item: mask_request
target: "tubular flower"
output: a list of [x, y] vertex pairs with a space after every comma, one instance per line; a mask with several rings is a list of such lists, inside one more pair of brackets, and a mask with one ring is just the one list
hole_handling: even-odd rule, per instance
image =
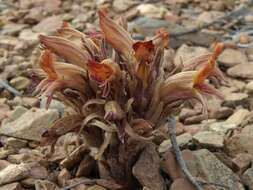
[[45, 77], [37, 87], [35, 91], [35, 93], [41, 92], [40, 93], [40, 95], [45, 95], [48, 99], [47, 103], [47, 107], [49, 106], [50, 102], [52, 99], [53, 95], [56, 91], [60, 91], [64, 89], [69, 88], [82, 92], [85, 90], [85, 86], [87, 86], [87, 85], [84, 79], [88, 77], [86, 71], [79, 67], [74, 65], [64, 63], [56, 62], [53, 60], [53, 56], [51, 52], [47, 49], [42, 52], [40, 60], [40, 67], [42, 70], [38, 72], [43, 76], [45, 76]]
[[165, 48], [168, 48], [169, 34], [163, 29], [158, 30], [155, 36], [143, 41], [136, 41], [132, 39], [127, 31], [127, 25], [124, 19], [119, 20], [119, 24], [113, 20], [104, 11], [98, 10], [100, 31], [90, 31], [85, 34], [76, 30], [66, 23], [58, 31], [54, 36], [39, 35], [42, 50], [38, 68], [34, 69], [41, 80], [35, 91], [41, 96], [47, 96], [47, 106], [53, 98], [59, 99], [67, 105], [73, 111], [73, 115], [63, 116], [60, 121], [55, 123], [53, 128], [45, 132], [44, 138], [52, 138], [61, 136], [70, 131], [79, 131], [78, 135], [89, 149], [90, 156], [97, 160], [106, 159], [111, 148], [122, 143], [126, 143], [129, 138], [144, 141], [152, 140], [154, 134], [160, 134], [158, 129], [164, 124], [168, 107], [176, 101], [194, 99], [198, 100], [203, 106], [203, 114], [207, 115], [207, 95], [212, 95], [222, 98], [221, 93], [208, 83], [207, 79], [214, 77], [221, 79], [222, 74], [215, 61], [223, 49], [223, 44], [216, 44], [213, 53], [202, 55], [189, 61], [183, 71], [169, 76], [164, 68], [165, 62], [163, 54]]
[[217, 97], [222, 99], [223, 95], [217, 90], [209, 84], [204, 81], [209, 77], [211, 73], [213, 73], [215, 68], [214, 65], [214, 61], [207, 62], [209, 63], [201, 67], [201, 69], [197, 71], [185, 71], [174, 75], [166, 79], [162, 85], [160, 91], [161, 92], [160, 96], [161, 100], [168, 104], [178, 100], [185, 100], [190, 99], [192, 98], [197, 100], [202, 104], [203, 108], [203, 114], [207, 115], [207, 103], [205, 97], [205, 95], [212, 95], [217, 96]]
[[[218, 57], [222, 52], [224, 48], [224, 44], [220, 43], [216, 43], [214, 47], [213, 53], [204, 54], [196, 57], [182, 64], [186, 65], [183, 69], [183, 71], [186, 71], [200, 69], [202, 73], [206, 73], [207, 77], [207, 78], [214, 77], [222, 81], [226, 81], [226, 80], [223, 74], [218, 67], [216, 61]], [[201, 76], [202, 75], [198, 76], [201, 77]]]

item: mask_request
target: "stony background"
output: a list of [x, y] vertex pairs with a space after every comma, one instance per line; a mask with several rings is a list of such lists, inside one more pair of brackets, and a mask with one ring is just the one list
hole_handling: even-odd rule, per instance
[[[157, 28], [164, 27], [171, 33], [170, 44], [171, 48], [167, 50], [165, 55], [176, 65], [183, 61], [208, 51], [208, 47], [215, 41], [223, 41], [232, 45], [219, 56], [218, 63], [225, 74], [229, 84], [218, 87], [225, 96], [225, 100], [209, 99], [209, 120], [203, 120], [200, 107], [184, 106], [178, 115], [177, 136], [178, 143], [183, 150], [183, 155], [188, 167], [193, 175], [209, 182], [225, 185], [231, 190], [253, 189], [253, 111], [253, 8], [247, 5], [247, 10], [238, 16], [222, 20], [200, 31], [183, 35], [178, 34], [186, 31], [190, 28], [200, 26], [204, 23], [209, 23], [222, 16], [234, 10], [239, 6], [246, 5], [249, 1], [219, 0], [172, 0], [162, 1], [148, 0], [142, 1], [124, 0], [3, 0], [0, 3], [0, 119], [1, 123], [0, 132], [0, 190], [11, 190], [36, 189], [51, 190], [68, 185], [89, 175], [89, 169], [95, 162], [88, 157], [74, 159], [82, 154], [81, 148], [67, 157], [65, 151], [58, 149], [51, 160], [45, 160], [44, 156], [45, 148], [37, 146], [41, 133], [63, 114], [65, 107], [55, 99], [48, 110], [43, 109], [44, 99], [38, 104], [37, 98], [31, 95], [34, 86], [37, 82], [29, 73], [29, 69], [36, 65], [39, 56], [39, 49], [37, 37], [39, 33], [50, 34], [56, 31], [62, 24], [63, 20], [68, 22], [80, 31], [86, 31], [97, 26], [97, 20], [96, 9], [101, 6], [108, 7], [111, 16], [124, 15], [129, 22], [129, 29], [135, 39], [142, 39], [146, 36], [151, 36]], [[151, 189], [157, 190], [164, 189], [164, 183], [168, 186], [170, 190], [188, 190], [192, 189], [188, 183], [183, 177], [175, 163], [173, 154], [167, 150], [171, 145], [169, 140], [165, 140], [160, 145], [157, 152], [155, 147], [146, 148], [133, 168], [134, 175], [146, 190]], [[98, 185], [92, 186], [80, 185], [72, 189], [104, 190], [104, 187]], [[74, 138], [75, 134], [67, 134], [57, 142], [60, 146], [66, 141]], [[158, 170], [161, 166], [164, 175], [169, 175], [168, 181], [163, 181]], [[206, 187], [206, 189], [224, 190], [228, 188], [220, 187]], [[165, 159], [160, 164], [158, 153], [163, 155]], [[6, 87], [6, 83], [19, 92]]]

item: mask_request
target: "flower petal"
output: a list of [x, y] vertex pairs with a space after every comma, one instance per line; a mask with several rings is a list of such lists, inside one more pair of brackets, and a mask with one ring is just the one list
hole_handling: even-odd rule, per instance
[[40, 58], [40, 62], [39, 63], [41, 68], [47, 75], [50, 80], [54, 80], [58, 78], [58, 76], [55, 70], [53, 63], [53, 58], [52, 53], [48, 50], [47, 49], [43, 51]]
[[138, 62], [149, 62], [150, 64], [152, 57], [153, 59], [154, 53], [154, 47], [155, 47], [152, 41], [152, 40], [148, 41], [139, 41], [134, 43], [132, 47], [135, 53], [136, 54], [134, 54]]
[[82, 68], [86, 69], [87, 67], [86, 65], [88, 61], [90, 58], [90, 56], [88, 52], [80, 47], [79, 47], [74, 43], [69, 40], [60, 37], [52, 36], [48, 36], [40, 35], [39, 37], [40, 41], [45, 47], [64, 59], [68, 62], [79, 66]]
[[100, 9], [98, 12], [99, 17], [99, 21], [100, 27], [104, 35], [106, 41], [116, 50], [122, 54], [125, 58], [130, 59], [130, 58], [132, 55], [132, 47], [133, 41], [127, 31], [122, 27], [115, 22], [109, 17], [108, 17], [104, 11]]
[[113, 69], [110, 65], [101, 63], [97, 63], [96, 61], [89, 60], [91, 61], [88, 61], [88, 70], [91, 77], [98, 82], [103, 83], [109, 80], [112, 75], [114, 74], [114, 70]]

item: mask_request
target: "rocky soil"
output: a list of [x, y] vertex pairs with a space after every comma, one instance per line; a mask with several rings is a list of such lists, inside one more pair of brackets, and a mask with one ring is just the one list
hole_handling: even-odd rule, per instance
[[[184, 104], [177, 115], [177, 139], [182, 151], [183, 157], [192, 175], [203, 181], [216, 184], [215, 186], [205, 185], [203, 189], [232, 190], [253, 190], [253, 61], [253, 7], [247, 5], [248, 1], [217, 0], [177, 0], [167, 1], [101, 0], [12, 0], [8, 1], [0, 1], [0, 135], [0, 190], [53, 190], [58, 189], [95, 175], [93, 167], [97, 161], [100, 167], [96, 169], [99, 173], [101, 179], [95, 183], [81, 184], [72, 188], [74, 190], [95, 190], [120, 189], [117, 185], [108, 182], [106, 166], [102, 162], [93, 160], [85, 151], [82, 146], [76, 147], [74, 142], [77, 137], [77, 133], [68, 133], [57, 140], [55, 153], [49, 158], [45, 156], [48, 151], [49, 146], [40, 146], [41, 134], [55, 121], [63, 115], [67, 108], [60, 101], [54, 100], [47, 111], [45, 107], [45, 100], [39, 100], [31, 94], [37, 82], [29, 71], [37, 63], [39, 56], [38, 34], [52, 34], [66, 21], [80, 31], [86, 31], [97, 26], [97, 18], [96, 11], [99, 6], [108, 7], [112, 16], [124, 15], [129, 23], [129, 29], [135, 39], [142, 39], [146, 36], [151, 36], [158, 27], [165, 27], [171, 35], [170, 40], [170, 47], [165, 53], [175, 65], [180, 65], [181, 62], [206, 52], [213, 42], [220, 41], [229, 45], [218, 58], [218, 63], [226, 77], [227, 83], [219, 85], [212, 81], [225, 96], [224, 100], [209, 99], [209, 119], [202, 118], [199, 104]], [[136, 189], [151, 190], [189, 190], [194, 189], [184, 177], [177, 165], [171, 149], [170, 139], [166, 136], [157, 146], [151, 143], [140, 144], [142, 151], [137, 160], [133, 164], [133, 176], [136, 181]], [[207, 23], [211, 23], [216, 19], [244, 5], [248, 7], [239, 16], [228, 18], [196, 32], [181, 35], [179, 34]]]

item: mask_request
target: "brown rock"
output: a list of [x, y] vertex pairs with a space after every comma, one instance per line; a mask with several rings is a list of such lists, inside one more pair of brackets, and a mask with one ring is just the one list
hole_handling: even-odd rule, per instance
[[231, 156], [235, 156], [240, 153], [248, 153], [252, 155], [253, 155], [253, 148], [252, 144], [253, 140], [253, 136], [252, 135], [242, 134], [237, 134], [233, 136], [226, 141], [225, 146], [228, 151], [228, 152]]
[[145, 186], [154, 190], [165, 190], [165, 184], [159, 170], [160, 166], [160, 158], [156, 150], [156, 146], [152, 144], [148, 144], [141, 154], [138, 160], [133, 167], [132, 171], [134, 176], [138, 179], [142, 186]]
[[228, 187], [228, 189], [243, 190], [245, 190], [244, 189], [241, 183], [239, 183], [239, 179], [237, 175], [233, 173], [233, 171], [216, 158], [212, 153], [205, 149], [201, 149], [193, 152], [195, 157], [195, 161], [197, 162], [197, 169], [200, 176], [198, 176], [202, 178], [208, 182], [216, 183], [219, 184], [224, 185]]
[[221, 107], [221, 108], [214, 110], [210, 113], [210, 118], [217, 119], [225, 119], [231, 115], [233, 114], [233, 109], [228, 107]]
[[175, 180], [172, 184], [170, 188], [170, 190], [195, 190], [195, 188], [187, 179], [183, 178], [179, 178]]
[[35, 187], [36, 189], [45, 190], [54, 190], [58, 189], [58, 186], [52, 182], [47, 180], [37, 180], [35, 183]]
[[233, 162], [239, 171], [241, 173], [242, 173], [250, 166], [251, 162], [253, 159], [253, 155], [245, 153], [241, 153], [237, 155], [236, 156], [233, 160]]
[[11, 184], [7, 184], [0, 187], [0, 190], [24, 190], [22, 186], [18, 183], [9, 183]]
[[218, 62], [222, 65], [226, 67], [232, 67], [239, 64], [243, 63], [247, 63], [248, 61], [247, 57], [243, 52], [239, 51], [240, 50], [226, 48], [221, 54], [218, 59]]
[[85, 176], [85, 177], [89, 175], [91, 173], [95, 166], [95, 161], [92, 157], [87, 154], [86, 154], [83, 159], [80, 163], [76, 173], [76, 177]]
[[163, 155], [161, 163], [161, 168], [164, 172], [168, 174], [173, 181], [184, 176], [182, 174], [180, 170], [180, 169], [177, 164], [174, 154], [170, 151], [168, 151]]
[[253, 69], [253, 64], [251, 63], [243, 63], [236, 65], [232, 67], [227, 70], [227, 74], [232, 77], [236, 77], [246, 79], [253, 79], [253, 73], [251, 72]]
[[71, 175], [67, 169], [65, 168], [62, 170], [61, 170], [57, 178], [58, 180], [58, 184], [62, 187], [66, 186], [67, 182], [67, 181], [71, 179]]
[[225, 99], [223, 103], [224, 106], [233, 107], [233, 108], [238, 106], [241, 105], [245, 107], [247, 107], [248, 103], [248, 94], [244, 93], [243, 93], [237, 92], [239, 93], [232, 93], [225, 95]]
[[4, 160], [0, 160], [0, 171], [10, 165], [12, 163], [7, 162], [9, 161]]
[[58, 16], [51, 16], [46, 18], [42, 20], [36, 25], [33, 28], [34, 31], [37, 32], [43, 33], [46, 34], [50, 34], [54, 32], [62, 26], [62, 19], [60, 15], [56, 15]]
[[1, 185], [17, 181], [25, 178], [29, 176], [30, 170], [31, 170], [30, 165], [26, 164], [21, 164], [17, 165], [13, 164], [10, 164], [2, 170], [0, 172], [0, 185]]

